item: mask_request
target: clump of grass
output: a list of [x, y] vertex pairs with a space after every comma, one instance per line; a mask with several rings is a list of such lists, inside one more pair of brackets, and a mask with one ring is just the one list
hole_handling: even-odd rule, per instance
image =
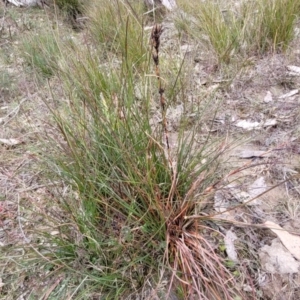
[[76, 0], [54, 0], [54, 2], [58, 7], [60, 9], [64, 12], [69, 16], [75, 19], [78, 15], [82, 14], [82, 13], [84, 9], [84, 1], [86, 6], [88, 1]]
[[4, 103], [9, 100], [12, 96], [16, 94], [17, 88], [16, 90], [16, 86], [12, 77], [7, 71], [5, 71], [1, 73], [0, 78], [0, 86], [1, 84], [0, 93], [0, 101], [4, 102]]
[[[213, 144], [210, 135], [203, 136], [203, 142], [196, 144], [195, 136], [200, 127], [202, 110], [198, 120], [192, 129], [181, 125], [174, 146], [170, 146], [167, 127], [167, 110], [169, 105], [160, 71], [160, 46], [161, 26], [155, 25], [151, 35], [155, 73], [151, 67], [151, 56], [145, 45], [141, 13], [127, 6], [121, 1], [116, 1], [119, 24], [111, 15], [99, 28], [96, 18], [87, 28], [93, 32], [89, 47], [67, 47], [68, 56], [62, 56], [54, 69], [49, 62], [45, 62], [61, 81], [68, 103], [52, 110], [55, 124], [47, 137], [47, 153], [42, 154], [46, 156], [51, 178], [59, 178], [65, 187], [54, 205], [57, 214], [45, 214], [53, 229], [42, 238], [48, 242], [38, 242], [34, 249], [43, 259], [43, 267], [50, 270], [49, 276], [63, 278], [62, 283], [50, 292], [56, 297], [65, 297], [64, 288], [73, 289], [70, 294], [76, 299], [99, 297], [110, 299], [123, 298], [139, 294], [150, 286], [152, 295], [162, 293], [165, 299], [178, 285], [185, 298], [214, 299], [233, 299], [242, 293], [218, 249], [218, 243], [210, 240], [212, 235], [222, 240], [222, 235], [210, 226], [212, 222], [208, 216], [199, 217], [203, 207], [203, 203], [207, 203], [215, 184], [219, 181], [218, 158], [222, 153], [222, 148]], [[153, 124], [152, 106], [153, 98], [160, 103], [162, 123]], [[114, 33], [114, 39], [109, 34], [108, 40], [111, 44], [107, 47], [104, 38], [97, 28], [109, 29], [105, 34]], [[140, 100], [136, 99], [136, 84], [142, 85]], [[90, 11], [91, 16], [99, 16], [99, 12]], [[159, 81], [156, 96], [152, 91]], [[159, 290], [166, 280], [169, 286]], [[97, 10], [102, 11], [102, 6], [94, 6]], [[140, 28], [130, 27], [131, 22]], [[48, 148], [51, 143], [51, 153]]]
[[277, 52], [285, 51], [294, 37], [295, 22], [299, 13], [299, 8], [300, 2], [291, 0], [269, 0], [265, 1], [257, 0], [252, 3], [246, 4], [245, 3], [246, 9], [249, 14], [248, 18], [250, 29], [248, 33], [247, 40], [250, 46], [255, 46], [259, 54], [263, 54], [270, 51]]
[[[239, 46], [240, 38], [240, 23], [234, 12], [229, 9], [223, 10], [220, 4], [221, 3], [209, 1], [194, 1], [184, 2], [179, 1], [179, 5], [187, 14], [186, 18], [190, 19], [191, 27], [185, 29], [192, 37], [200, 40], [208, 45], [214, 52], [219, 64], [224, 63], [229, 63], [232, 57], [236, 52]], [[177, 23], [181, 25], [182, 21], [177, 17]]]
[[31, 67], [40, 75], [45, 78], [50, 78], [54, 73], [54, 69], [56, 68], [57, 64], [60, 54], [60, 48], [57, 42], [57, 40], [54, 34], [46, 31], [38, 35], [37, 34], [33, 35], [27, 36], [23, 39], [22, 44], [21, 56], [22, 56], [26, 64]]
[[[292, 40], [294, 36], [294, 32], [295, 22], [299, 13], [299, 1], [287, 0], [269, 0], [265, 1], [257, 0], [244, 2], [240, 7], [233, 8], [224, 6], [225, 3], [208, 1], [178, 1], [179, 6], [186, 12], [189, 17], [191, 22], [191, 27], [184, 26], [185, 31], [194, 38], [201, 40], [204, 43], [209, 41], [210, 49], [214, 51], [219, 64], [224, 63], [228, 64], [234, 56], [245, 56], [256, 54], [264, 55], [270, 52], [278, 52], [285, 51]], [[177, 18], [178, 25], [183, 29], [181, 18]]]
[[89, 16], [89, 29], [94, 40], [97, 41], [100, 52], [105, 53], [106, 57], [110, 53], [121, 55], [125, 58], [125, 61], [132, 65], [133, 68], [141, 64], [145, 61], [146, 57], [148, 39], [145, 37], [144, 26], [145, 18], [143, 14], [144, 10], [144, 5], [142, 1], [122, 1], [116, 0], [110, 1], [101, 0], [97, 1], [93, 1], [90, 6], [88, 6], [86, 14]]
[[203, 4], [200, 10], [198, 22], [198, 26], [201, 32], [208, 37], [210, 45], [211, 45], [218, 59], [218, 63], [229, 63], [235, 51], [239, 44], [239, 29], [237, 26], [238, 22], [234, 15], [231, 11], [227, 11], [226, 14], [222, 12], [220, 6], [219, 6], [211, 2]]
[[[211, 231], [220, 234], [210, 228], [206, 220], [187, 218], [199, 211], [203, 202], [209, 194], [216, 177], [217, 158], [222, 152], [209, 146], [209, 140], [196, 150], [193, 130], [189, 134], [182, 128], [178, 138], [177, 145], [171, 148], [168, 141], [166, 122], [166, 111], [167, 107], [159, 69], [159, 53], [161, 26], [155, 25], [152, 34], [153, 56], [157, 76], [148, 76], [149, 69], [138, 69], [132, 68], [130, 55], [121, 55], [120, 68], [110, 65], [110, 61], [104, 62], [89, 49], [74, 53], [66, 60], [64, 72], [60, 73], [61, 79], [66, 85], [69, 102], [68, 110], [55, 111], [54, 115], [62, 141], [57, 145], [57, 135], [55, 141], [56, 155], [52, 161], [60, 176], [74, 191], [67, 197], [62, 197], [59, 204], [66, 210], [65, 217], [70, 216], [59, 227], [59, 236], [51, 245], [51, 260], [59, 261], [61, 266], [66, 265], [72, 269], [76, 268], [77, 274], [88, 281], [93, 292], [99, 292], [108, 299], [116, 297], [125, 298], [132, 294], [137, 294], [144, 290], [148, 281], [155, 287], [167, 279], [171, 282], [165, 292], [167, 296], [179, 283], [186, 297], [214, 298], [231, 299], [240, 294], [234, 283], [234, 278], [226, 267], [222, 258], [207, 239], [206, 234]], [[159, 80], [158, 92], [163, 122], [155, 126], [151, 125], [151, 115], [148, 109], [151, 103], [153, 80]], [[136, 104], [134, 86], [138, 80], [144, 84], [142, 103]], [[78, 286], [77, 293], [81, 293], [84, 286]], [[79, 252], [82, 258], [78, 262]], [[149, 62], [149, 51], [147, 57]]]

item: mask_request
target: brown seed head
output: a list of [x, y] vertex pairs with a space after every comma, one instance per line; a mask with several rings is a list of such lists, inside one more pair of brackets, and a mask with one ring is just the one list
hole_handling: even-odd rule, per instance
[[159, 62], [159, 55], [158, 57], [160, 42], [160, 37], [162, 33], [162, 25], [156, 24], [153, 27], [151, 34], [152, 52], [152, 56], [154, 61], [157, 66]]

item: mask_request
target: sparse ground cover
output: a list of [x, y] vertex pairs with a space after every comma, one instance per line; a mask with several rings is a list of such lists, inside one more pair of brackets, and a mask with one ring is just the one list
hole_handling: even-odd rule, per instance
[[[299, 195], [300, 146], [299, 107], [300, 59], [298, 18], [300, 1], [251, 1], [231, 3], [220, 1], [177, 1], [178, 9], [172, 12], [161, 10], [150, 12], [143, 4], [136, 1], [98, 1], [83, 7], [76, 1], [57, 1], [63, 13], [50, 7], [46, 9], [6, 7], [1, 3], [0, 110], [0, 299], [300, 299], [299, 258], [300, 202]], [[77, 17], [81, 25], [75, 26]]]

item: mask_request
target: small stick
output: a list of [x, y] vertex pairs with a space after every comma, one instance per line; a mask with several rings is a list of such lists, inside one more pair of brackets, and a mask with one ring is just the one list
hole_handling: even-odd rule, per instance
[[20, 230], [25, 242], [26, 243], [30, 243], [30, 239], [27, 238], [23, 230], [21, 222], [20, 204], [20, 197], [18, 192], [18, 212], [17, 217]]

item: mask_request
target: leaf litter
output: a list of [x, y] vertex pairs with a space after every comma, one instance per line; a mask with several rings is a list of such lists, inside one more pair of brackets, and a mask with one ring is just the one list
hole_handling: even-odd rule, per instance
[[289, 252], [299, 261], [300, 261], [300, 236], [295, 235], [290, 233], [282, 228], [282, 227], [275, 223], [270, 221], [268, 221], [264, 223], [270, 230], [276, 234], [282, 243]]

